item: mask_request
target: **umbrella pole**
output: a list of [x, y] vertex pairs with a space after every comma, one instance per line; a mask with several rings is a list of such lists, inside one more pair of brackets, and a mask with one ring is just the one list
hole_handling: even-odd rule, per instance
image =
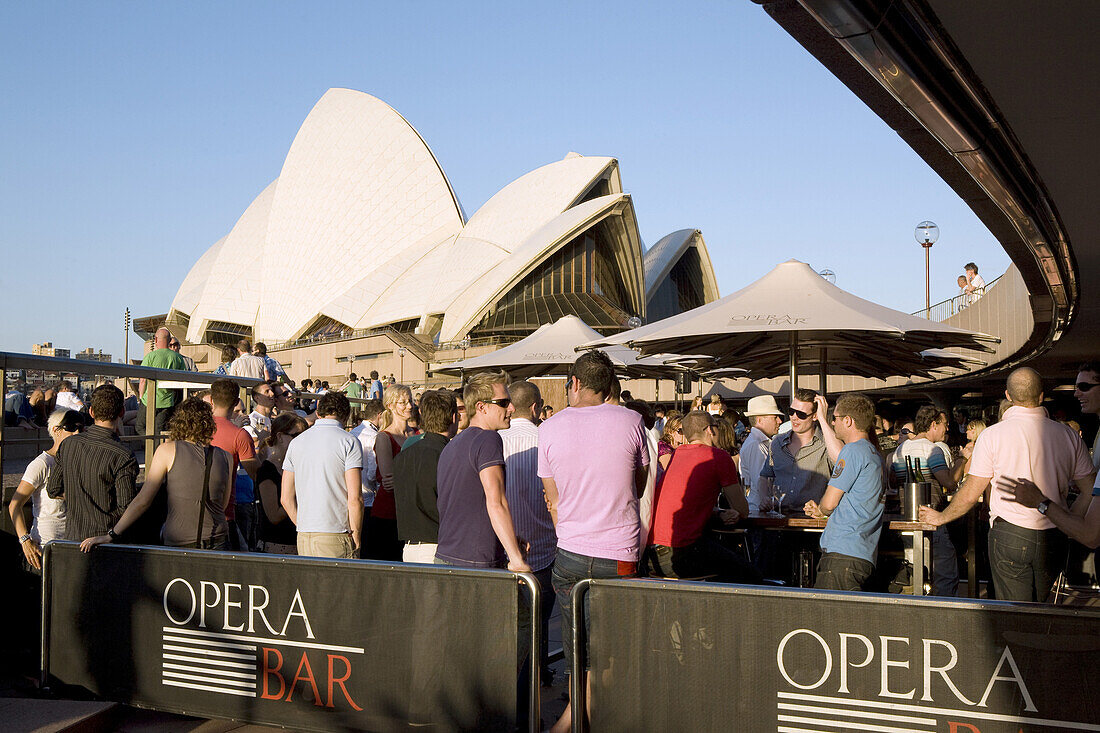
[[827, 348], [822, 346], [819, 370], [819, 376], [820, 392], [823, 396], [827, 396], [827, 375], [826, 371], [827, 365]]
[[790, 389], [791, 399], [795, 399], [795, 394], [797, 387], [797, 363], [798, 341], [798, 336], [797, 332], [790, 332], [790, 338], [789, 371]]

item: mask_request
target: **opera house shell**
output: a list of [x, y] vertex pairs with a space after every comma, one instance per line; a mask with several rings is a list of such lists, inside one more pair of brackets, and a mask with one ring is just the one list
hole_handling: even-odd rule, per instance
[[380, 100], [355, 90], [331, 89], [316, 104], [297, 133], [279, 175], [253, 201], [227, 235], [210, 247], [191, 268], [174, 298], [167, 320], [186, 327], [186, 340], [193, 344], [235, 343], [241, 336], [271, 342], [305, 342], [387, 326], [428, 343], [453, 342], [468, 336], [514, 340], [530, 334], [541, 325], [573, 313], [604, 335], [623, 330], [633, 316], [653, 321], [718, 299], [717, 284], [701, 233], [692, 229], [672, 233], [645, 252], [630, 195], [623, 192], [617, 160], [574, 154], [525, 174], [498, 192], [468, 219], [430, 147], [400, 114]]

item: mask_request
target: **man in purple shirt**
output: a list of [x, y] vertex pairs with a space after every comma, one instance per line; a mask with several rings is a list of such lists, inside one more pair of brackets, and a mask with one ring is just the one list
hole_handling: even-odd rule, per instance
[[531, 572], [517, 538], [506, 498], [503, 443], [497, 431], [509, 428], [513, 409], [506, 385], [508, 378], [505, 372], [484, 372], [471, 377], [464, 390], [464, 400], [470, 413], [470, 426], [450, 441], [440, 454], [437, 471], [439, 526], [436, 563], [478, 568], [504, 568], [516, 572]]
[[[568, 670], [572, 665], [571, 590], [581, 579], [629, 577], [636, 574], [640, 537], [638, 498], [645, 488], [649, 458], [642, 415], [626, 408], [605, 403], [615, 378], [613, 365], [604, 352], [590, 351], [577, 358], [566, 381], [568, 407], [540, 425], [538, 440], [538, 472], [558, 537], [558, 549], [551, 578], [562, 614], [562, 637]], [[571, 703], [551, 731], [568, 731], [571, 723]]]

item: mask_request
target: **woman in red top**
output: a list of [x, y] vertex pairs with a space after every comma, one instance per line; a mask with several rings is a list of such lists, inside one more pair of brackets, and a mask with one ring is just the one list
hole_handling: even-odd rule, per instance
[[386, 386], [382, 400], [386, 409], [381, 418], [381, 429], [375, 442], [378, 488], [368, 522], [365, 543], [365, 557], [369, 559], [397, 561], [402, 560], [402, 543], [398, 540], [393, 480], [394, 459], [406, 440], [408, 421], [412, 414], [412, 395], [409, 387], [399, 384]]

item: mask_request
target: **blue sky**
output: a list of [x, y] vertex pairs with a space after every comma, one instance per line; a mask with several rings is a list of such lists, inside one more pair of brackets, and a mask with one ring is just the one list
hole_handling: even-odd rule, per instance
[[375, 94], [404, 115], [433, 149], [469, 215], [509, 181], [570, 151], [619, 158], [624, 189], [633, 195], [642, 237], [648, 246], [677, 228], [699, 228], [707, 242], [724, 296], [792, 257], [835, 271], [839, 287], [906, 312], [924, 307], [923, 253], [912, 237], [916, 223], [931, 218], [942, 230], [932, 254], [932, 301], [956, 294], [955, 278], [969, 259], [979, 263], [987, 281], [1004, 271], [1010, 260], [974, 214], [903, 142], [750, 0], [682, 4], [656, 2], [456, 3], [279, 2], [7, 3], [0, 5], [0, 86], [6, 106], [0, 124], [0, 350], [25, 352], [44, 339], [76, 351], [90, 345], [121, 356], [123, 309], [142, 316], [165, 312], [190, 265], [231, 227], [256, 195], [277, 176], [295, 133], [314, 103], [332, 86]]

